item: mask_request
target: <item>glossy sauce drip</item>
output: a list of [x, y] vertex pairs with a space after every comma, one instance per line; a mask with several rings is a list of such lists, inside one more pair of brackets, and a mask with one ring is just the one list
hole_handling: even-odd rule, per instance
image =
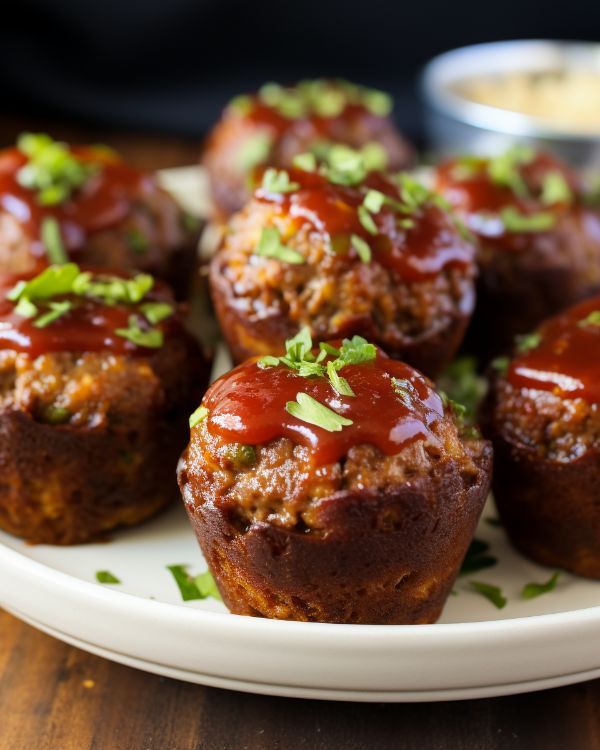
[[129, 215], [133, 199], [147, 185], [153, 185], [152, 177], [129, 166], [116, 157], [90, 148], [71, 146], [70, 150], [81, 162], [97, 165], [98, 169], [64, 202], [51, 206], [39, 206], [36, 191], [21, 186], [17, 180], [18, 172], [27, 162], [27, 157], [16, 148], [6, 150], [0, 153], [0, 208], [9, 213], [21, 224], [32, 241], [32, 251], [34, 255], [45, 256], [45, 250], [40, 238], [40, 228], [45, 217], [52, 217], [59, 221], [64, 245], [70, 252], [82, 249], [89, 235], [117, 224]]
[[491, 241], [501, 239], [503, 246], [512, 249], [521, 249], [524, 243], [522, 234], [506, 231], [498, 215], [503, 209], [512, 207], [525, 215], [531, 215], [543, 212], [552, 212], [559, 216], [567, 207], [563, 204], [549, 206], [541, 202], [540, 195], [544, 177], [551, 172], [560, 172], [575, 195], [580, 191], [577, 177], [568, 167], [547, 154], [538, 153], [530, 163], [521, 166], [518, 171], [531, 193], [528, 197], [518, 197], [510, 187], [495, 183], [487, 173], [487, 160], [482, 159], [470, 170], [464, 172], [460, 160], [448, 160], [437, 167], [435, 189], [442, 194], [461, 216], [471, 231]]
[[[338, 395], [325, 377], [304, 378], [284, 366], [260, 369], [254, 360], [240, 366], [216, 381], [204, 397], [203, 404], [208, 408], [207, 427], [211, 433], [229, 442], [258, 445], [283, 437], [309, 448], [315, 465], [324, 465], [337, 461], [353, 446], [370, 443], [387, 455], [394, 455], [416, 440], [437, 440], [431, 427], [443, 417], [442, 400], [422, 376], [409, 366], [378, 353], [376, 360], [364, 364], [347, 366], [341, 370], [356, 395], [349, 397]], [[304, 392], [343, 416], [352, 420], [353, 424], [333, 433], [295, 418], [285, 411], [286, 402], [296, 400], [297, 392]], [[409, 381], [410, 400], [404, 404], [392, 385], [392, 377]]]
[[579, 304], [546, 322], [539, 330], [541, 337], [539, 345], [530, 351], [516, 357], [510, 364], [507, 376], [509, 383], [518, 388], [530, 388], [553, 392], [565, 398], [582, 398], [591, 403], [600, 403], [600, 325], [588, 324], [579, 324], [592, 313], [597, 311], [600, 318], [600, 296]]
[[[149, 354], [150, 349], [137, 345], [114, 332], [118, 329], [127, 328], [130, 316], [135, 315], [143, 329], [145, 320], [138, 305], [108, 305], [98, 300], [89, 299], [75, 295], [64, 295], [51, 298], [53, 302], [68, 300], [73, 302], [73, 308], [43, 329], [34, 325], [35, 318], [25, 318], [15, 312], [15, 304], [7, 299], [6, 295], [19, 280], [31, 278], [31, 276], [5, 277], [0, 281], [0, 350], [9, 350], [27, 353], [33, 357], [50, 352], [85, 352], [110, 351], [116, 354]], [[159, 301], [174, 304], [170, 293], [163, 285], [156, 285], [140, 304]], [[165, 337], [180, 323], [176, 313], [153, 327], [162, 330]], [[41, 301], [37, 306], [41, 315], [51, 309]]]
[[[374, 259], [383, 266], [397, 273], [403, 280], [418, 281], [436, 276], [448, 265], [466, 268], [474, 261], [474, 246], [462, 237], [449, 215], [433, 203], [427, 202], [412, 213], [400, 213], [385, 204], [377, 214], [371, 214], [378, 231], [376, 235], [371, 234], [361, 223], [358, 210], [369, 189], [374, 189], [401, 203], [399, 188], [380, 173], [370, 173], [358, 187], [332, 184], [322, 174], [295, 169], [288, 169], [289, 179], [301, 185], [297, 191], [281, 194], [270, 194], [258, 187], [254, 196], [261, 201], [276, 204], [281, 212], [295, 219], [299, 228], [304, 223], [309, 223], [340, 256], [345, 254], [354, 261], [357, 256], [350, 239], [352, 234], [358, 235], [370, 246]], [[405, 229], [400, 222], [408, 219], [414, 221], [414, 226]]]

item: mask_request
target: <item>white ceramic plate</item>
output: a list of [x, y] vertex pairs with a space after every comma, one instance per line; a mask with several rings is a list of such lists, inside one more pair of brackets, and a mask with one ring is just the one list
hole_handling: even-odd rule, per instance
[[[198, 574], [206, 568], [182, 508], [176, 507], [140, 527], [118, 533], [110, 543], [61, 548], [28, 545], [0, 532], [0, 604], [19, 617], [62, 640], [124, 664], [202, 684], [275, 695], [363, 701], [423, 701], [494, 696], [557, 686], [600, 676], [600, 584], [562, 574], [554, 592], [526, 601], [519, 596], [524, 583], [546, 581], [553, 572], [527, 561], [509, 548], [501, 529], [482, 521], [476, 536], [487, 541], [499, 564], [458, 581], [439, 624], [416, 626], [360, 626], [271, 621], [230, 615], [221, 603], [212, 599], [184, 602], [167, 566], [181, 564]], [[509, 601], [501, 611], [468, 587], [470, 578], [500, 586]], [[117, 585], [96, 584], [95, 573], [107, 569], [123, 582]], [[196, 189], [192, 172], [186, 170], [187, 189]], [[222, 360], [215, 365], [221, 371], [225, 365]], [[486, 515], [495, 515], [491, 506]]]

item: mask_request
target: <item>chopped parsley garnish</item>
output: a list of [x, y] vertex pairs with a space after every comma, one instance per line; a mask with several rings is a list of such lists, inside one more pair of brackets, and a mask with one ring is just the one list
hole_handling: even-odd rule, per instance
[[[46, 307], [33, 322], [34, 327], [44, 328], [53, 323], [76, 307], [76, 300], [54, 300], [53, 298], [69, 294], [78, 297], [96, 299], [108, 305], [122, 304], [133, 305], [141, 302], [154, 285], [154, 279], [149, 274], [138, 274], [133, 279], [105, 276], [94, 276], [89, 272], [81, 272], [78, 265], [73, 263], [51, 266], [29, 281], [19, 281], [7, 295], [7, 299], [15, 303], [15, 313], [26, 318], [34, 318], [38, 315], [40, 302]], [[142, 327], [136, 315], [130, 315], [127, 328], [116, 329], [115, 333], [137, 345], [149, 348], [160, 348], [163, 344], [163, 332], [154, 328]], [[147, 302], [139, 308], [149, 323], [156, 324], [175, 313], [173, 305], [161, 302]]]
[[336, 368], [334, 361], [329, 361], [327, 364], [327, 375], [334, 390], [341, 395], [344, 396], [354, 397], [355, 394], [348, 382], [344, 377], [340, 376]]
[[121, 580], [116, 577], [109, 571], [104, 570], [102, 571], [97, 571], [95, 575], [98, 582], [104, 584], [120, 584]]
[[320, 427], [329, 432], [338, 432], [342, 430], [344, 426], [349, 426], [353, 424], [352, 420], [345, 418], [321, 403], [308, 394], [299, 391], [296, 395], [296, 401], [290, 401], [286, 403], [286, 411], [296, 418], [307, 423]]
[[266, 132], [258, 132], [242, 141], [238, 154], [237, 159], [240, 169], [244, 171], [249, 171], [260, 164], [266, 161], [270, 154], [272, 143], [272, 136]]
[[487, 554], [489, 549], [488, 543], [478, 539], [473, 539], [468, 549], [460, 569], [459, 576], [470, 575], [479, 571], [493, 566], [497, 564], [497, 558]]
[[195, 577], [191, 576], [187, 571], [187, 565], [172, 565], [167, 567], [174, 579], [179, 589], [183, 601], [200, 600], [210, 597], [220, 600], [222, 600], [210, 571], [208, 571]]
[[516, 145], [499, 155], [491, 159], [488, 163], [487, 171], [491, 180], [498, 185], [508, 188], [517, 196], [522, 198], [526, 197], [529, 193], [527, 186], [521, 174], [520, 169], [523, 166], [530, 163], [534, 157], [534, 152], [529, 148], [520, 144]]
[[280, 194], [294, 192], [298, 190], [300, 186], [299, 183], [290, 181], [288, 172], [284, 170], [279, 170], [272, 168], [268, 168], [264, 173], [261, 186], [265, 192], [273, 194]]
[[371, 249], [367, 242], [362, 238], [359, 235], [353, 234], [351, 236], [351, 245], [356, 251], [361, 261], [365, 263], [369, 263], [371, 261], [372, 255]]
[[438, 387], [438, 391], [442, 401], [444, 408], [451, 408], [456, 418], [457, 423], [461, 426], [464, 424], [467, 411], [467, 407], [463, 404], [450, 398], [447, 393]]
[[[301, 81], [294, 87], [286, 87], [276, 83], [268, 83], [259, 88], [258, 97], [261, 102], [275, 110], [284, 117], [291, 119], [303, 118], [313, 115], [326, 118], [338, 117], [348, 105], [360, 105], [376, 116], [385, 117], [391, 112], [393, 104], [389, 95], [384, 92], [350, 83], [346, 81], [317, 79]], [[243, 115], [251, 111], [251, 102], [246, 101], [246, 97], [237, 97], [229, 104]]]
[[315, 155], [312, 153], [303, 153], [295, 156], [293, 160], [293, 166], [298, 169], [308, 172], [312, 172], [316, 171], [317, 167], [317, 161]]
[[526, 353], [536, 348], [540, 343], [542, 338], [539, 333], [534, 332], [529, 334], [520, 335], [516, 337], [516, 351], [521, 354]]
[[42, 241], [45, 247], [48, 258], [52, 264], [64, 264], [68, 262], [68, 256], [63, 243], [61, 233], [60, 226], [57, 220], [51, 217], [45, 217], [42, 222], [40, 232]]
[[172, 304], [161, 302], [149, 302], [141, 304], [140, 308], [144, 315], [151, 324], [157, 324], [166, 319], [174, 314], [174, 308]]
[[600, 310], [595, 310], [597, 311], [592, 311], [589, 315], [582, 319], [578, 322], [578, 326], [582, 327], [595, 326], [600, 326]]
[[281, 236], [279, 230], [274, 227], [267, 227], [262, 229], [256, 249], [255, 254], [262, 257], [266, 257], [276, 259], [287, 263], [299, 265], [305, 263], [305, 258], [301, 253], [281, 243]]
[[34, 327], [39, 328], [44, 328], [51, 324], [71, 310], [73, 307], [73, 303], [67, 300], [63, 301], [49, 302], [49, 310], [37, 318], [33, 323]]
[[521, 597], [525, 599], [532, 599], [554, 590], [560, 576], [560, 572], [558, 571], [553, 574], [549, 580], [544, 583], [538, 583], [532, 582], [525, 585], [522, 590]]
[[522, 233], [546, 231], [554, 226], [556, 219], [553, 213], [545, 212], [540, 212], [532, 214], [523, 214], [519, 210], [512, 206], [504, 207], [500, 212], [500, 218], [506, 231], [514, 233]]
[[85, 181], [99, 169], [99, 165], [81, 161], [70, 150], [66, 144], [56, 141], [44, 134], [25, 133], [18, 138], [17, 147], [28, 159], [27, 163], [17, 172], [17, 180], [22, 187], [36, 191], [38, 204], [46, 206], [57, 205], [69, 199], [73, 191], [82, 186]]
[[572, 201], [573, 197], [571, 189], [567, 181], [561, 172], [557, 171], [551, 171], [544, 176], [542, 185], [541, 202], [547, 205], [553, 205], [559, 203], [567, 203]]
[[208, 410], [205, 406], [201, 405], [192, 413], [189, 419], [189, 424], [190, 428], [194, 427], [202, 421], [208, 416]]
[[123, 328], [115, 329], [115, 334], [125, 339], [138, 346], [149, 348], [162, 348], [164, 341], [164, 337], [162, 331], [155, 329], [141, 329], [140, 322], [136, 315], [130, 315], [128, 321], [128, 328]]
[[472, 589], [483, 596], [491, 602], [496, 608], [500, 609], [504, 608], [507, 603], [507, 600], [500, 587], [490, 584], [472, 580], [469, 583]]
[[[339, 349], [325, 342], [320, 343], [319, 354], [315, 356], [312, 352], [313, 344], [309, 328], [305, 327], [294, 337], [286, 342], [286, 353], [283, 357], [265, 356], [258, 360], [257, 365], [263, 369], [283, 365], [295, 371], [299, 377], [327, 377], [333, 390], [340, 395], [354, 398], [355, 394], [347, 380], [338, 373], [345, 367], [371, 361], [376, 358], [376, 347], [358, 335], [350, 339], [345, 339]], [[297, 402], [288, 402], [285, 409], [293, 416], [332, 431], [340, 431], [342, 427], [352, 423], [326, 407], [306, 394], [298, 393]], [[327, 354], [336, 358], [324, 363]]]

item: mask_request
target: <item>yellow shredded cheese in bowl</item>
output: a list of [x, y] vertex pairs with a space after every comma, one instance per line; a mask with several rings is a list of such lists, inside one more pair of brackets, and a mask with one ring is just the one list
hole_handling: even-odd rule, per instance
[[476, 76], [454, 84], [454, 91], [462, 97], [477, 103], [512, 111], [547, 121], [553, 127], [580, 133], [595, 131], [600, 138], [600, 70], [572, 69], [541, 71], [523, 71], [501, 74]]

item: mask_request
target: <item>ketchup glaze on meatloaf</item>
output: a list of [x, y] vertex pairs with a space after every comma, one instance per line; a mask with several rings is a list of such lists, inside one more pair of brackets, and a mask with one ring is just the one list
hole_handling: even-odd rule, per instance
[[515, 335], [533, 330], [542, 320], [575, 302], [600, 291], [600, 213], [591, 207], [580, 178], [572, 169], [552, 155], [517, 146], [494, 158], [465, 157], [444, 162], [437, 168], [435, 187], [450, 203], [479, 241], [478, 263], [480, 269], [476, 312], [473, 317], [472, 345], [480, 348], [485, 356], [508, 351]]
[[211, 290], [224, 334], [237, 361], [256, 354], [277, 353], [300, 326], [309, 326], [314, 336], [325, 339], [357, 334], [367, 336], [386, 351], [433, 375], [443, 368], [458, 347], [474, 303], [475, 245], [442, 201], [407, 174], [392, 176], [368, 171], [360, 154], [343, 146], [333, 146], [320, 166], [309, 154], [297, 158], [295, 167], [287, 170], [266, 169], [248, 205], [232, 219], [211, 267]]
[[175, 284], [183, 282], [182, 275], [192, 271], [198, 232], [169, 195], [158, 186], [155, 176], [135, 168], [123, 161], [117, 153], [105, 146], [75, 146], [56, 141], [43, 134], [23, 134], [15, 147], [0, 152], [0, 272], [25, 272], [70, 259], [86, 264], [128, 270], [146, 270]]
[[287, 343], [285, 356], [253, 358], [213, 383], [192, 419], [191, 439], [179, 465], [179, 483], [190, 519], [225, 602], [233, 612], [279, 618], [332, 622], [399, 623], [436, 621], [467, 549], [489, 488], [491, 455], [488, 443], [464, 431], [451, 403], [435, 391], [431, 381], [406, 364], [391, 359], [359, 336], [314, 348], [307, 328]]
[[597, 501], [600, 477], [600, 298], [596, 297], [578, 304], [544, 323], [537, 331], [520, 339], [515, 356], [508, 362], [505, 372], [496, 378], [486, 413], [487, 428], [496, 448], [498, 468], [494, 481], [494, 494], [508, 533], [517, 547], [541, 563], [566, 569], [581, 575], [600, 578], [600, 508]]
[[394, 126], [390, 117], [393, 100], [385, 93], [340, 80], [299, 81], [295, 86], [284, 86], [273, 83], [266, 84], [256, 93], [239, 96], [232, 100], [208, 138], [203, 153], [203, 163], [209, 174], [217, 217], [223, 219], [241, 208], [248, 200], [247, 174], [258, 165], [290, 167], [296, 155], [309, 151], [319, 154], [330, 143], [342, 143], [354, 148], [363, 149], [379, 168], [400, 169], [410, 165], [414, 152]]
[[203, 393], [208, 377], [208, 362], [184, 328], [182, 313], [167, 285], [156, 282], [151, 275], [91, 270], [70, 264], [50, 266], [40, 273], [5, 276], [0, 279], [0, 460], [4, 480], [0, 487], [0, 528], [34, 543], [71, 544], [90, 541], [116, 526], [138, 523], [178, 496], [174, 473], [179, 453], [185, 444], [187, 416], [191, 407]]

